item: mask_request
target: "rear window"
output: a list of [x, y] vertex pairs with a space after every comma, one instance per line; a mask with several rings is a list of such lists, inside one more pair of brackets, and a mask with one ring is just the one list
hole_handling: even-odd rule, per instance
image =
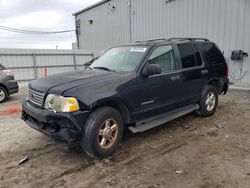
[[223, 55], [217, 47], [213, 44], [203, 44], [202, 47], [203, 45], [203, 49], [205, 52], [206, 57], [209, 62], [213, 64], [225, 63], [225, 60]]
[[6, 70], [6, 69], [1, 63], [0, 66], [0, 70]]
[[191, 44], [178, 44], [178, 46], [179, 50], [182, 63], [182, 68], [187, 68], [194, 67], [196, 66], [196, 62], [194, 53], [193, 48]]

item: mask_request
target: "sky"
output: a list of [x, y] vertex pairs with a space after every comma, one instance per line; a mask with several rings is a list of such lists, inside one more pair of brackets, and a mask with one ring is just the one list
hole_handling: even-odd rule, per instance
[[[9, 27], [26, 30], [39, 31], [49, 31], [68, 30], [75, 29], [75, 23], [73, 13], [99, 1], [100, 0], [0, 0], [0, 26], [4, 26]], [[73, 32], [63, 34], [41, 35], [35, 35], [21, 34], [9, 32], [0, 29], [0, 48], [29, 48], [52, 49], [72, 49], [72, 43], [75, 42], [75, 33]]]

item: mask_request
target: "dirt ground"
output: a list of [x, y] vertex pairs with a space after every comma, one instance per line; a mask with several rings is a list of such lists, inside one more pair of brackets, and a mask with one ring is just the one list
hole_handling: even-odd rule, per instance
[[[220, 97], [220, 101], [218, 109], [215, 115], [209, 118], [201, 118], [191, 114], [144, 133], [137, 134], [127, 133], [124, 139], [123, 144], [113, 156], [107, 159], [99, 161], [88, 158], [80, 148], [76, 148], [69, 152], [60, 150], [56, 147], [51, 139], [28, 127], [25, 123], [20, 120], [20, 112], [11, 110], [12, 114], [5, 115], [1, 112], [21, 106], [21, 101], [25, 96], [23, 89], [19, 94], [12, 96], [8, 102], [0, 105], [0, 187], [97, 187], [147, 187], [154, 188], [158, 187], [183, 188], [195, 187], [200, 188], [212, 188], [229, 187], [250, 188], [250, 92], [231, 90], [227, 96]], [[27, 155], [32, 155], [32, 158], [26, 163], [20, 166], [17, 166], [18, 161]]]

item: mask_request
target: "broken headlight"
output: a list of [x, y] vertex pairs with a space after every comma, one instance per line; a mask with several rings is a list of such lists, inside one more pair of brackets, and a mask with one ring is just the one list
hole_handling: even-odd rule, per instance
[[52, 94], [48, 94], [50, 95], [47, 95], [44, 106], [44, 108], [54, 112], [73, 112], [79, 110], [79, 105], [77, 99], [73, 97], [65, 97]]

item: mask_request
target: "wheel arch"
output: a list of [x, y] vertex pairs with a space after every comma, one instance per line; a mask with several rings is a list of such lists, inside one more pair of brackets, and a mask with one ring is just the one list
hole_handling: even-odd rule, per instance
[[104, 100], [96, 102], [94, 105], [92, 105], [91, 109], [92, 111], [100, 107], [105, 107], [103, 106], [111, 107], [115, 109], [119, 112], [121, 113], [123, 119], [125, 124], [127, 124], [131, 122], [131, 117], [130, 112], [127, 106], [124, 102], [123, 102], [118, 99], [106, 99]]
[[7, 87], [8, 86], [3, 85], [5, 84], [0, 83], [0, 86], [4, 88], [7, 92], [8, 97], [9, 95], [9, 91]]
[[223, 89], [223, 80], [220, 78], [215, 77], [210, 79], [209, 79], [206, 84], [207, 85], [211, 85], [217, 88], [219, 94], [221, 94], [221, 93]]

